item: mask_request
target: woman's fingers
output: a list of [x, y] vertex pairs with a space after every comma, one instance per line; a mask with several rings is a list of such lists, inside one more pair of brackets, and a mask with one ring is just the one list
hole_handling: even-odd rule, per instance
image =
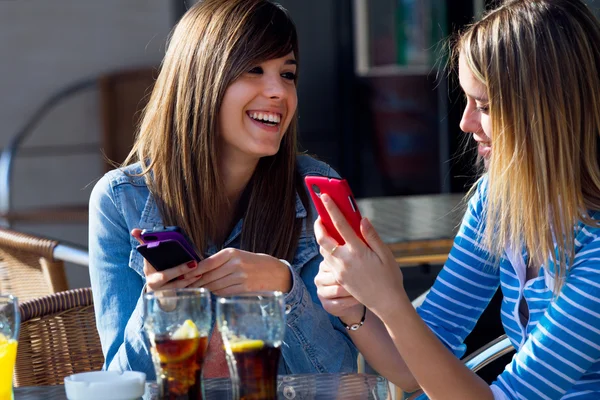
[[361, 303], [352, 297], [344, 297], [346, 298], [328, 299], [321, 299], [322, 305], [324, 309], [328, 312], [333, 315], [338, 316], [346, 314], [349, 309]]
[[242, 292], [244, 287], [243, 282], [235, 273], [231, 273], [209, 283], [203, 283], [199, 280], [196, 284], [198, 284], [202, 287], [207, 289], [213, 293], [219, 295], [228, 288], [235, 286]]
[[144, 244], [143, 240], [141, 238], [141, 234], [142, 230], [138, 228], [134, 228], [131, 232], [130, 234], [141, 244]]
[[201, 261], [198, 266], [198, 273], [206, 274], [211, 271], [220, 269], [224, 265], [239, 256], [241, 252], [240, 250], [232, 248], [225, 248], [211, 256]]
[[236, 268], [235, 263], [231, 261], [229, 261], [219, 267], [220, 268], [213, 269], [206, 273], [200, 274], [200, 268], [196, 271], [190, 273], [186, 275], [186, 278], [191, 278], [195, 277], [198, 278], [198, 284], [203, 286], [201, 287], [206, 287], [216, 281], [220, 280], [234, 272]]
[[380, 260], [384, 260], [388, 259], [391, 255], [393, 259], [393, 255], [388, 245], [384, 243], [375, 229], [368, 219], [369, 218], [364, 218], [361, 220], [360, 229], [362, 234], [370, 248], [377, 254]]
[[329, 299], [338, 299], [348, 297], [352, 297], [342, 286], [338, 284], [323, 286], [317, 286], [317, 293], [319, 297]]
[[335, 246], [338, 245], [337, 241], [330, 236], [325, 227], [322, 223], [321, 217], [318, 217], [315, 222], [314, 227], [315, 235], [318, 244], [322, 247], [326, 249], [331, 249]]
[[322, 194], [321, 199], [324, 205], [327, 210], [332, 221], [335, 227], [346, 243], [350, 244], [351, 247], [364, 245], [361, 238], [358, 237], [352, 228], [347, 221], [345, 217], [335, 203], [331, 197], [326, 194]]
[[218, 296], [226, 296], [237, 295], [245, 292], [245, 289], [243, 285], [238, 284], [234, 284], [234, 285], [214, 291], [211, 292]]
[[[183, 281], [183, 280], [187, 280], [184, 275], [189, 272], [195, 269], [197, 264], [195, 261], [191, 261], [186, 264], [182, 264], [178, 266], [162, 271], [156, 271], [145, 259], [144, 264], [144, 271], [147, 281], [147, 285], [150, 289], [155, 290], [164, 289], [168, 288], [167, 284], [172, 283], [175, 279]], [[170, 285], [179, 287], [179, 285]]]
[[320, 265], [319, 273], [315, 277], [314, 281], [316, 286], [327, 286], [337, 284], [334, 274], [328, 269], [327, 263], [324, 260]]

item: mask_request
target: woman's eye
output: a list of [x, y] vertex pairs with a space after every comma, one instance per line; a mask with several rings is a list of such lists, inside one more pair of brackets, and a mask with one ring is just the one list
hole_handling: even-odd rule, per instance
[[261, 74], [263, 73], [263, 69], [261, 67], [257, 66], [249, 70], [248, 73], [255, 74]]
[[284, 79], [291, 80], [295, 80], [296, 78], [296, 74], [292, 72], [286, 72], [281, 75]]
[[486, 106], [478, 106], [476, 107], [477, 111], [484, 113], [487, 113], [489, 110], [489, 105], [484, 105]]

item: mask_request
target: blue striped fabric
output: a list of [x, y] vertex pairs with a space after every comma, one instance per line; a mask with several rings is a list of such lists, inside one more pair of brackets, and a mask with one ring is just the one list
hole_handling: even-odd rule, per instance
[[[562, 291], [558, 297], [553, 296], [553, 267], [551, 263], [540, 269], [538, 277], [525, 282], [527, 254], [508, 251], [497, 267], [488, 260], [488, 254], [477, 242], [484, 228], [483, 217], [486, 181], [484, 177], [472, 198], [446, 263], [426, 299], [417, 311], [430, 328], [457, 357], [462, 357], [466, 350], [464, 339], [471, 331], [500, 284], [503, 296], [501, 316], [505, 331], [518, 352], [491, 387], [496, 399], [600, 399], [600, 229], [582, 225], [576, 226], [576, 257], [568, 272]], [[519, 317], [520, 296], [525, 296], [530, 312], [529, 323], [524, 327]], [[594, 213], [594, 219], [600, 219], [600, 213]]]

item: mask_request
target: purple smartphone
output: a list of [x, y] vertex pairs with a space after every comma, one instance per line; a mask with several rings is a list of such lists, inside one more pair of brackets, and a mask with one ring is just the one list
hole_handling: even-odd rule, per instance
[[200, 258], [191, 242], [179, 227], [172, 226], [156, 229], [142, 231], [141, 237], [145, 244], [137, 246], [137, 250], [155, 269], [160, 271], [193, 261], [199, 262]]

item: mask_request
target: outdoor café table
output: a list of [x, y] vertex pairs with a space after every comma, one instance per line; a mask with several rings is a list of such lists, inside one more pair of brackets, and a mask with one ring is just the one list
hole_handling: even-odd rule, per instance
[[463, 201], [464, 194], [436, 194], [434, 195], [424, 195], [364, 198], [356, 201], [363, 217], [368, 217], [384, 242], [391, 248], [399, 265], [404, 266], [416, 266], [426, 264], [443, 264], [446, 260], [466, 207]]
[[[337, 399], [346, 400], [388, 399], [388, 381], [380, 376], [365, 374], [300, 374], [298, 375], [287, 375], [278, 377], [278, 399], [317, 400]], [[67, 400], [63, 385], [55, 386], [20, 387], [14, 389], [14, 400]], [[231, 385], [229, 379], [221, 378], [205, 380], [205, 400], [225, 400], [231, 398]], [[146, 384], [146, 393], [142, 400], [155, 400], [157, 391], [156, 383], [152, 382]]]

